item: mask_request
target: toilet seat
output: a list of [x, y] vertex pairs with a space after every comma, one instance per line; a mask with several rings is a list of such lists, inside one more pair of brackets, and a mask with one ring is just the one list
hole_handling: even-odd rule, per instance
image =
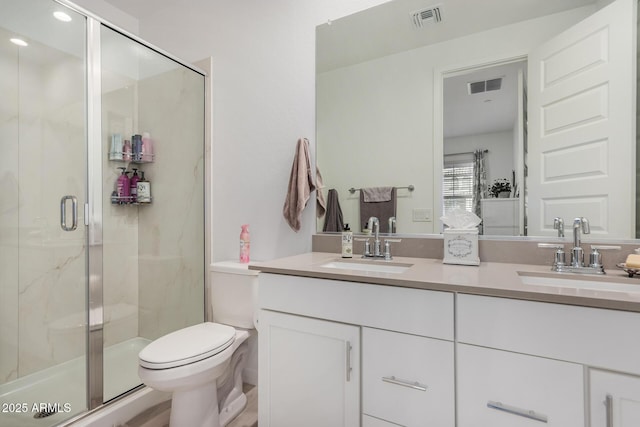
[[216, 323], [208, 322], [192, 326], [173, 332], [154, 341], [142, 350], [139, 354], [140, 366], [150, 369], [167, 369], [181, 366], [197, 362], [219, 353], [231, 346], [235, 339], [236, 332], [233, 327]]

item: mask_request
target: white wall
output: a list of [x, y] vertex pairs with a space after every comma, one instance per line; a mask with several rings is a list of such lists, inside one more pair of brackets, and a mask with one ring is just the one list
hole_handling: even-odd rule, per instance
[[213, 57], [213, 76], [212, 201], [212, 260], [237, 259], [240, 224], [249, 223], [251, 232], [251, 256], [253, 260], [265, 260], [308, 251], [311, 247], [311, 235], [315, 230], [315, 210], [312, 201], [303, 214], [302, 229], [296, 234], [285, 222], [282, 212], [296, 141], [301, 137], [308, 137], [315, 152], [315, 27], [319, 24], [383, 2], [383, 0], [275, 0], [267, 2], [255, 0], [230, 2], [205, 0], [191, 0], [188, 8], [180, 2], [140, 21], [140, 37], [188, 61], [195, 61], [209, 56]]

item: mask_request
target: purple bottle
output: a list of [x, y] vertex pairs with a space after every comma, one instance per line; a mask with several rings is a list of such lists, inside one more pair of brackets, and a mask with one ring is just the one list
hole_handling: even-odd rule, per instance
[[116, 185], [117, 191], [117, 196], [120, 204], [125, 204], [130, 202], [130, 180], [127, 174], [125, 167], [119, 167], [122, 171], [121, 175], [118, 177]]
[[133, 175], [130, 179], [130, 199], [131, 203], [136, 203], [137, 201], [137, 184], [140, 179], [140, 178], [137, 172], [138, 169], [132, 167], [133, 171]]

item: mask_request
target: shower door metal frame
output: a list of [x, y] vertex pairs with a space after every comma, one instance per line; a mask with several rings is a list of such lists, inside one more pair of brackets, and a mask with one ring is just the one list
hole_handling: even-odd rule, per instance
[[100, 22], [92, 17], [87, 16], [87, 116], [88, 142], [87, 146], [88, 202], [85, 211], [88, 215], [88, 280], [87, 304], [88, 310], [87, 368], [87, 402], [89, 411], [103, 405], [104, 392], [103, 388], [104, 346], [103, 334], [104, 330], [103, 291], [103, 229], [102, 214], [103, 210], [102, 193], [102, 161], [103, 157], [101, 139], [102, 123], [101, 99], [102, 95], [101, 78]]

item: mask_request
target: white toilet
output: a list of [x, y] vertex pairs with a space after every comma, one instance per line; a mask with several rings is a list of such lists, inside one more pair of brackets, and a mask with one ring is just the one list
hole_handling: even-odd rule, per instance
[[161, 391], [172, 392], [170, 427], [223, 427], [244, 409], [247, 399], [242, 390], [242, 371], [246, 365], [248, 329], [254, 329], [255, 303], [258, 271], [248, 270], [247, 265], [228, 261], [213, 264], [212, 269], [210, 298], [213, 310], [214, 322], [207, 322], [182, 329], [159, 338], [151, 343], [139, 353], [139, 376], [145, 385]]

